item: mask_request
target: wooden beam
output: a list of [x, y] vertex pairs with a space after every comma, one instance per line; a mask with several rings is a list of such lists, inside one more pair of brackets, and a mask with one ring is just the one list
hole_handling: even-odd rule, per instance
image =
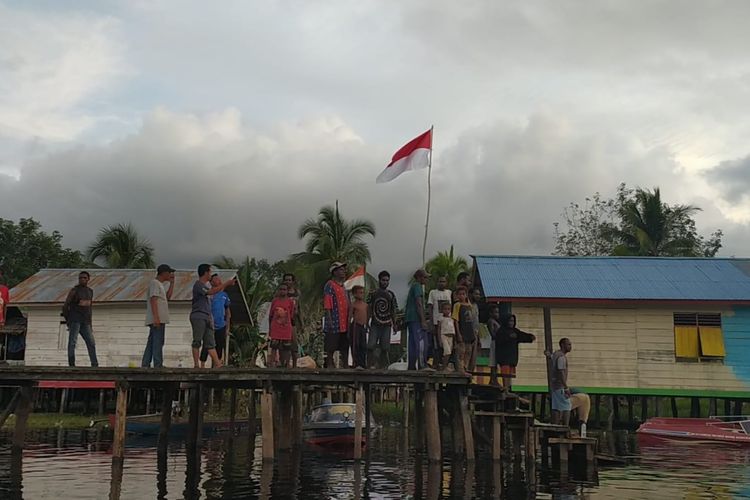
[[16, 406], [15, 415], [15, 426], [12, 447], [12, 452], [20, 452], [24, 447], [25, 436], [27, 427], [28, 417], [32, 410], [33, 390], [30, 386], [25, 386], [20, 388], [20, 395]]
[[263, 391], [261, 398], [262, 438], [262, 457], [264, 461], [274, 459], [275, 452], [274, 445], [274, 426], [273, 403], [273, 391], [271, 387], [266, 387]]
[[440, 462], [442, 458], [441, 449], [440, 429], [439, 420], [437, 389], [432, 385], [427, 387], [427, 389], [424, 394], [425, 429], [426, 435], [428, 460], [432, 462]]
[[364, 412], [364, 390], [362, 385], [358, 384], [356, 388], [355, 401], [355, 412], [354, 417], [355, 421], [354, 444], [353, 457], [356, 461], [362, 458], [362, 432]]
[[117, 400], [116, 398], [115, 425], [113, 440], [113, 461], [124, 459], [124, 449], [126, 430], [127, 406], [129, 388], [127, 383], [121, 382], [116, 385]]

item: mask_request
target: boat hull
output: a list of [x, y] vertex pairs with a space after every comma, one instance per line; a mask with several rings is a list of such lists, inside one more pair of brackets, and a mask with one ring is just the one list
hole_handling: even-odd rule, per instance
[[[145, 420], [137, 419], [128, 419], [126, 422], [126, 432], [129, 434], [134, 434], [146, 436], [158, 436], [160, 431], [160, 420], [154, 419]], [[229, 432], [231, 427], [231, 421], [210, 421], [204, 422], [200, 432], [205, 436], [223, 432]], [[177, 422], [173, 421], [170, 425], [168, 435], [170, 438], [183, 437], [188, 435], [188, 429], [189, 425], [187, 421], [181, 421]], [[243, 420], [236, 420], [234, 428], [239, 431], [247, 428], [247, 422]], [[109, 415], [110, 426], [114, 427], [115, 423], [115, 415]]]
[[656, 439], [666, 441], [680, 442], [690, 444], [713, 443], [718, 442], [739, 445], [750, 445], [750, 435], [746, 434], [741, 426], [735, 422], [724, 422], [716, 419], [686, 418], [651, 418], [640, 426], [637, 432], [640, 439]]

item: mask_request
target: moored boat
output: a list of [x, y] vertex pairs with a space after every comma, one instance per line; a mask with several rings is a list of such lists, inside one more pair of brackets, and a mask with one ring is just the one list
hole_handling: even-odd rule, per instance
[[638, 428], [637, 432], [640, 437], [651, 437], [663, 440], [697, 444], [703, 442], [719, 442], [750, 445], [750, 417], [744, 416], [731, 417], [689, 418], [671, 418], [657, 417], [649, 419]]
[[[303, 427], [303, 440], [310, 445], [331, 448], [353, 446], [355, 436], [355, 417], [356, 405], [349, 403], [329, 403], [315, 407], [306, 418]], [[363, 422], [362, 447], [366, 446], [367, 438]], [[371, 434], [376, 428], [375, 422], [371, 415], [370, 420]]]
[[[147, 436], [157, 436], [160, 430], [161, 418], [161, 414], [152, 414], [127, 417], [126, 424], [126, 432], [129, 434], [135, 434]], [[204, 421], [201, 431], [204, 436], [220, 432], [227, 432], [231, 429], [231, 424], [230, 420], [210, 420]], [[168, 436], [172, 438], [188, 436], [188, 420], [174, 416], [170, 424]], [[240, 430], [247, 429], [248, 424], [246, 419], [237, 419], [235, 422], [235, 430]], [[110, 426], [114, 427], [115, 423], [115, 415], [109, 415], [108, 418]]]

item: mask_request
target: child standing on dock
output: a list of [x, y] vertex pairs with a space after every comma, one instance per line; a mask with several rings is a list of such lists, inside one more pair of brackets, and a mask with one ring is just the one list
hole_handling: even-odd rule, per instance
[[367, 336], [368, 308], [367, 304], [364, 300], [364, 286], [357, 285], [352, 288], [353, 303], [352, 301], [352, 320], [350, 326], [350, 341], [353, 360], [353, 367], [362, 369], [366, 368], [367, 346]]
[[292, 321], [295, 311], [295, 302], [287, 296], [288, 292], [288, 288], [286, 284], [282, 283], [278, 288], [276, 296], [272, 302], [269, 313], [269, 334], [271, 341], [271, 359], [270, 366], [275, 366], [278, 358], [280, 367], [288, 367], [291, 359], [293, 338], [292, 331]]
[[455, 321], [455, 336], [454, 347], [456, 355], [456, 367], [457, 371], [463, 374], [468, 374], [466, 368], [471, 362], [471, 355], [476, 352], [475, 346], [476, 342], [472, 310], [472, 306], [468, 300], [468, 289], [462, 286], [457, 288], [456, 293], [457, 302], [454, 304], [452, 317]]
[[[441, 315], [438, 320], [437, 325], [437, 338], [440, 342], [442, 355], [439, 368], [443, 370], [447, 369], [448, 364], [450, 357], [453, 353], [454, 339], [456, 331], [456, 323], [451, 314], [451, 306], [450, 302], [445, 302], [440, 305]], [[455, 369], [456, 363], [453, 364]]]
[[518, 343], [530, 343], [535, 341], [536, 337], [532, 334], [524, 332], [516, 328], [516, 315], [505, 315], [500, 320], [500, 327], [495, 334], [496, 346], [495, 362], [500, 365], [500, 371], [503, 382], [503, 390], [509, 392], [512, 387], [512, 380], [516, 375], [516, 370], [519, 354]]

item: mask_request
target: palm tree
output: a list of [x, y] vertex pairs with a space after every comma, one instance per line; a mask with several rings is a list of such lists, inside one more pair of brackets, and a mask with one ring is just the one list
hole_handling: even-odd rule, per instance
[[105, 267], [123, 269], [128, 268], [145, 269], [154, 267], [154, 250], [150, 242], [141, 238], [134, 227], [129, 223], [105, 227], [101, 229], [97, 238], [87, 249], [87, 256], [93, 263], [98, 259], [104, 260]]
[[692, 220], [690, 216], [701, 209], [690, 205], [678, 205], [670, 206], [661, 201], [659, 187], [652, 190], [637, 189], [634, 198], [624, 202], [620, 210], [622, 222], [621, 227], [607, 230], [605, 234], [617, 244], [613, 252], [616, 255], [647, 256], [698, 256], [698, 240], [685, 224]]
[[440, 251], [425, 264], [425, 269], [432, 275], [428, 284], [430, 288], [435, 288], [438, 278], [442, 276], [446, 276], [448, 280], [448, 288], [454, 289], [456, 276], [463, 271], [469, 271], [469, 265], [467, 259], [459, 255], [454, 255], [454, 248], [452, 244], [449, 251]]

